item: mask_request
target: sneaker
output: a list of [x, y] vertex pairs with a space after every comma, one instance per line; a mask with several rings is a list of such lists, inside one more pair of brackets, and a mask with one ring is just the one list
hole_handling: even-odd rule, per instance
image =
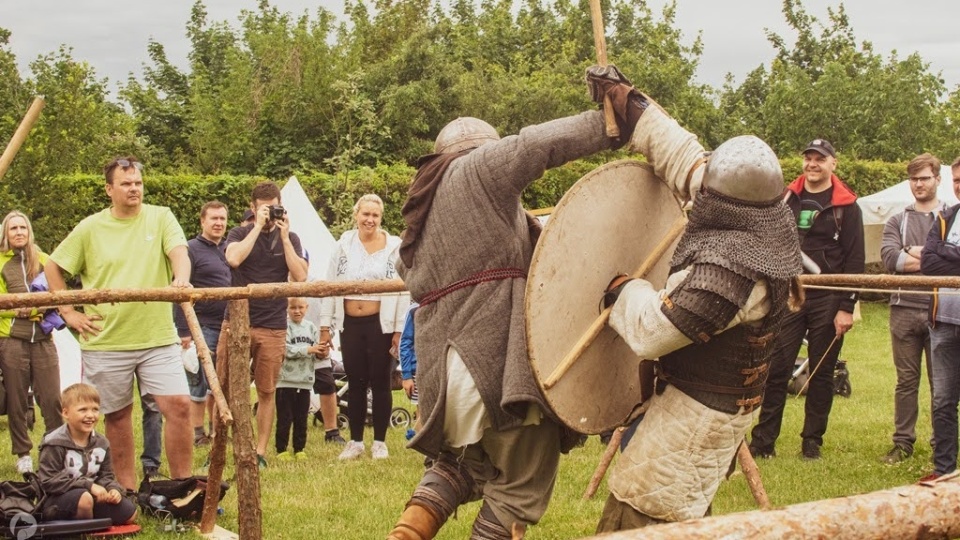
[[294, 454], [295, 459], [299, 461], [307, 459], [307, 453], [304, 451], [299, 451]]
[[158, 467], [154, 466], [144, 465], [143, 468], [143, 474], [144, 478], [148, 479], [152, 479], [159, 476], [159, 472]]
[[902, 446], [895, 444], [889, 452], [880, 458], [881, 462], [890, 465], [898, 463], [907, 459], [912, 456], [912, 451]]
[[812, 438], [803, 439], [802, 446], [802, 455], [805, 460], [817, 460], [821, 458], [821, 454], [820, 445]]
[[276, 459], [279, 461], [285, 461], [283, 462], [291, 461], [295, 459], [293, 451], [284, 451], [277, 454]]
[[385, 459], [389, 457], [389, 453], [387, 445], [382, 441], [374, 441], [371, 448], [372, 459]]
[[203, 434], [203, 435], [195, 437], [193, 444], [194, 444], [194, 447], [201, 447], [208, 446], [212, 443], [212, 439], [208, 434]]
[[365, 446], [363, 442], [357, 441], [349, 441], [346, 445], [343, 451], [339, 455], [338, 459], [345, 460], [355, 459], [361, 456], [365, 450]]
[[258, 468], [262, 470], [263, 469], [267, 468], [267, 462], [264, 456], [259, 454], [257, 454], [257, 456]]
[[931, 473], [919, 479], [918, 483], [921, 483], [932, 482], [938, 479], [941, 475], [936, 473]]
[[17, 472], [21, 474], [25, 474], [34, 472], [32, 457], [29, 454], [19, 457], [16, 463]]
[[764, 447], [749, 445], [748, 449], [753, 457], [756, 459], [767, 459], [775, 457], [776, 455], [775, 449], [771, 446], [772, 447]]
[[345, 439], [341, 436], [339, 430], [333, 430], [325, 434], [325, 443], [331, 443], [341, 445], [345, 445], [346, 443]]

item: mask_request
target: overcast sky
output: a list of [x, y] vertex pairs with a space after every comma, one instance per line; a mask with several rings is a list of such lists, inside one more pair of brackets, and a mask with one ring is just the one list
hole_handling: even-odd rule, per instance
[[[147, 61], [146, 43], [151, 37], [163, 44], [171, 60], [185, 67], [189, 45], [184, 32], [194, 0], [0, 0], [0, 26], [12, 31], [11, 46], [24, 73], [29, 62], [39, 55], [54, 51], [62, 42], [74, 48], [74, 58], [89, 61], [100, 77], [108, 77], [113, 90], [132, 72], [139, 75], [143, 63]], [[765, 38], [765, 28], [786, 36], [790, 44], [795, 36], [785, 27], [781, 0], [680, 0], [675, 23], [683, 32], [685, 42], [689, 43], [702, 31], [704, 50], [698, 75], [699, 81], [720, 88], [726, 73], [732, 73], [738, 83], [755, 67], [772, 59], [774, 51]], [[887, 57], [895, 49], [901, 58], [918, 51], [934, 72], [940, 72], [950, 91], [960, 85], [960, 2], [954, 0], [847, 0], [845, 6], [857, 40], [872, 42], [876, 51]], [[211, 21], [227, 21], [235, 26], [241, 9], [256, 9], [257, 0], [205, 0]], [[324, 6], [342, 18], [343, 0], [271, 0], [271, 4], [286, 12], [313, 14], [318, 6]], [[808, 13], [826, 19], [827, 7], [840, 5], [836, 0], [801, 0]], [[646, 0], [658, 15], [666, 0]]]

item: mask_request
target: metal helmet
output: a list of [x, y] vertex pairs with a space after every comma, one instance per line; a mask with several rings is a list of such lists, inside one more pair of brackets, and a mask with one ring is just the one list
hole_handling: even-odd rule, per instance
[[479, 119], [471, 117], [459, 117], [449, 123], [441, 130], [436, 139], [434, 149], [434, 153], [455, 153], [470, 149], [476, 148], [488, 142], [499, 140], [500, 137], [495, 129], [489, 124]]
[[767, 144], [755, 136], [745, 135], [729, 139], [712, 152], [708, 160], [703, 179], [703, 185], [734, 199], [751, 202], [768, 202], [781, 196], [785, 188], [782, 170], [777, 156]]

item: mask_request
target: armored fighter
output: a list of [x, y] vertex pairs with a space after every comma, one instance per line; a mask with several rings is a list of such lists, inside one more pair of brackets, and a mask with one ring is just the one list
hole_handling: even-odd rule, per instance
[[[705, 516], [761, 401], [772, 342], [783, 317], [801, 295], [796, 277], [801, 273], [801, 257], [792, 212], [781, 202], [785, 186], [776, 154], [761, 140], [752, 136], [740, 136], [724, 142], [708, 157], [696, 139], [653, 102], [645, 109], [629, 141], [629, 149], [644, 154], [656, 172], [680, 198], [693, 201], [688, 225], [674, 253], [664, 290], [656, 290], [647, 280], [615, 277], [603, 300], [613, 307], [609, 323], [639, 357], [656, 360], [656, 391], [610, 476], [610, 494], [598, 526], [598, 532], [629, 529], [666, 521], [681, 521]], [[615, 97], [637, 92], [612, 68], [590, 68], [587, 78], [605, 94]]]

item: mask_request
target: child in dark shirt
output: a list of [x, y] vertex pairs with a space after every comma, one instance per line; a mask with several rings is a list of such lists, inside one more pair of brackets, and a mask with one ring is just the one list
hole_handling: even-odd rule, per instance
[[72, 385], [63, 391], [61, 398], [62, 414], [65, 423], [45, 436], [40, 446], [38, 478], [47, 497], [43, 510], [45, 520], [72, 519], [110, 518], [114, 525], [133, 523], [137, 514], [136, 505], [129, 499], [122, 496], [124, 489], [116, 479], [112, 467], [109, 442], [94, 430], [100, 416], [100, 395], [93, 386], [81, 383]]

